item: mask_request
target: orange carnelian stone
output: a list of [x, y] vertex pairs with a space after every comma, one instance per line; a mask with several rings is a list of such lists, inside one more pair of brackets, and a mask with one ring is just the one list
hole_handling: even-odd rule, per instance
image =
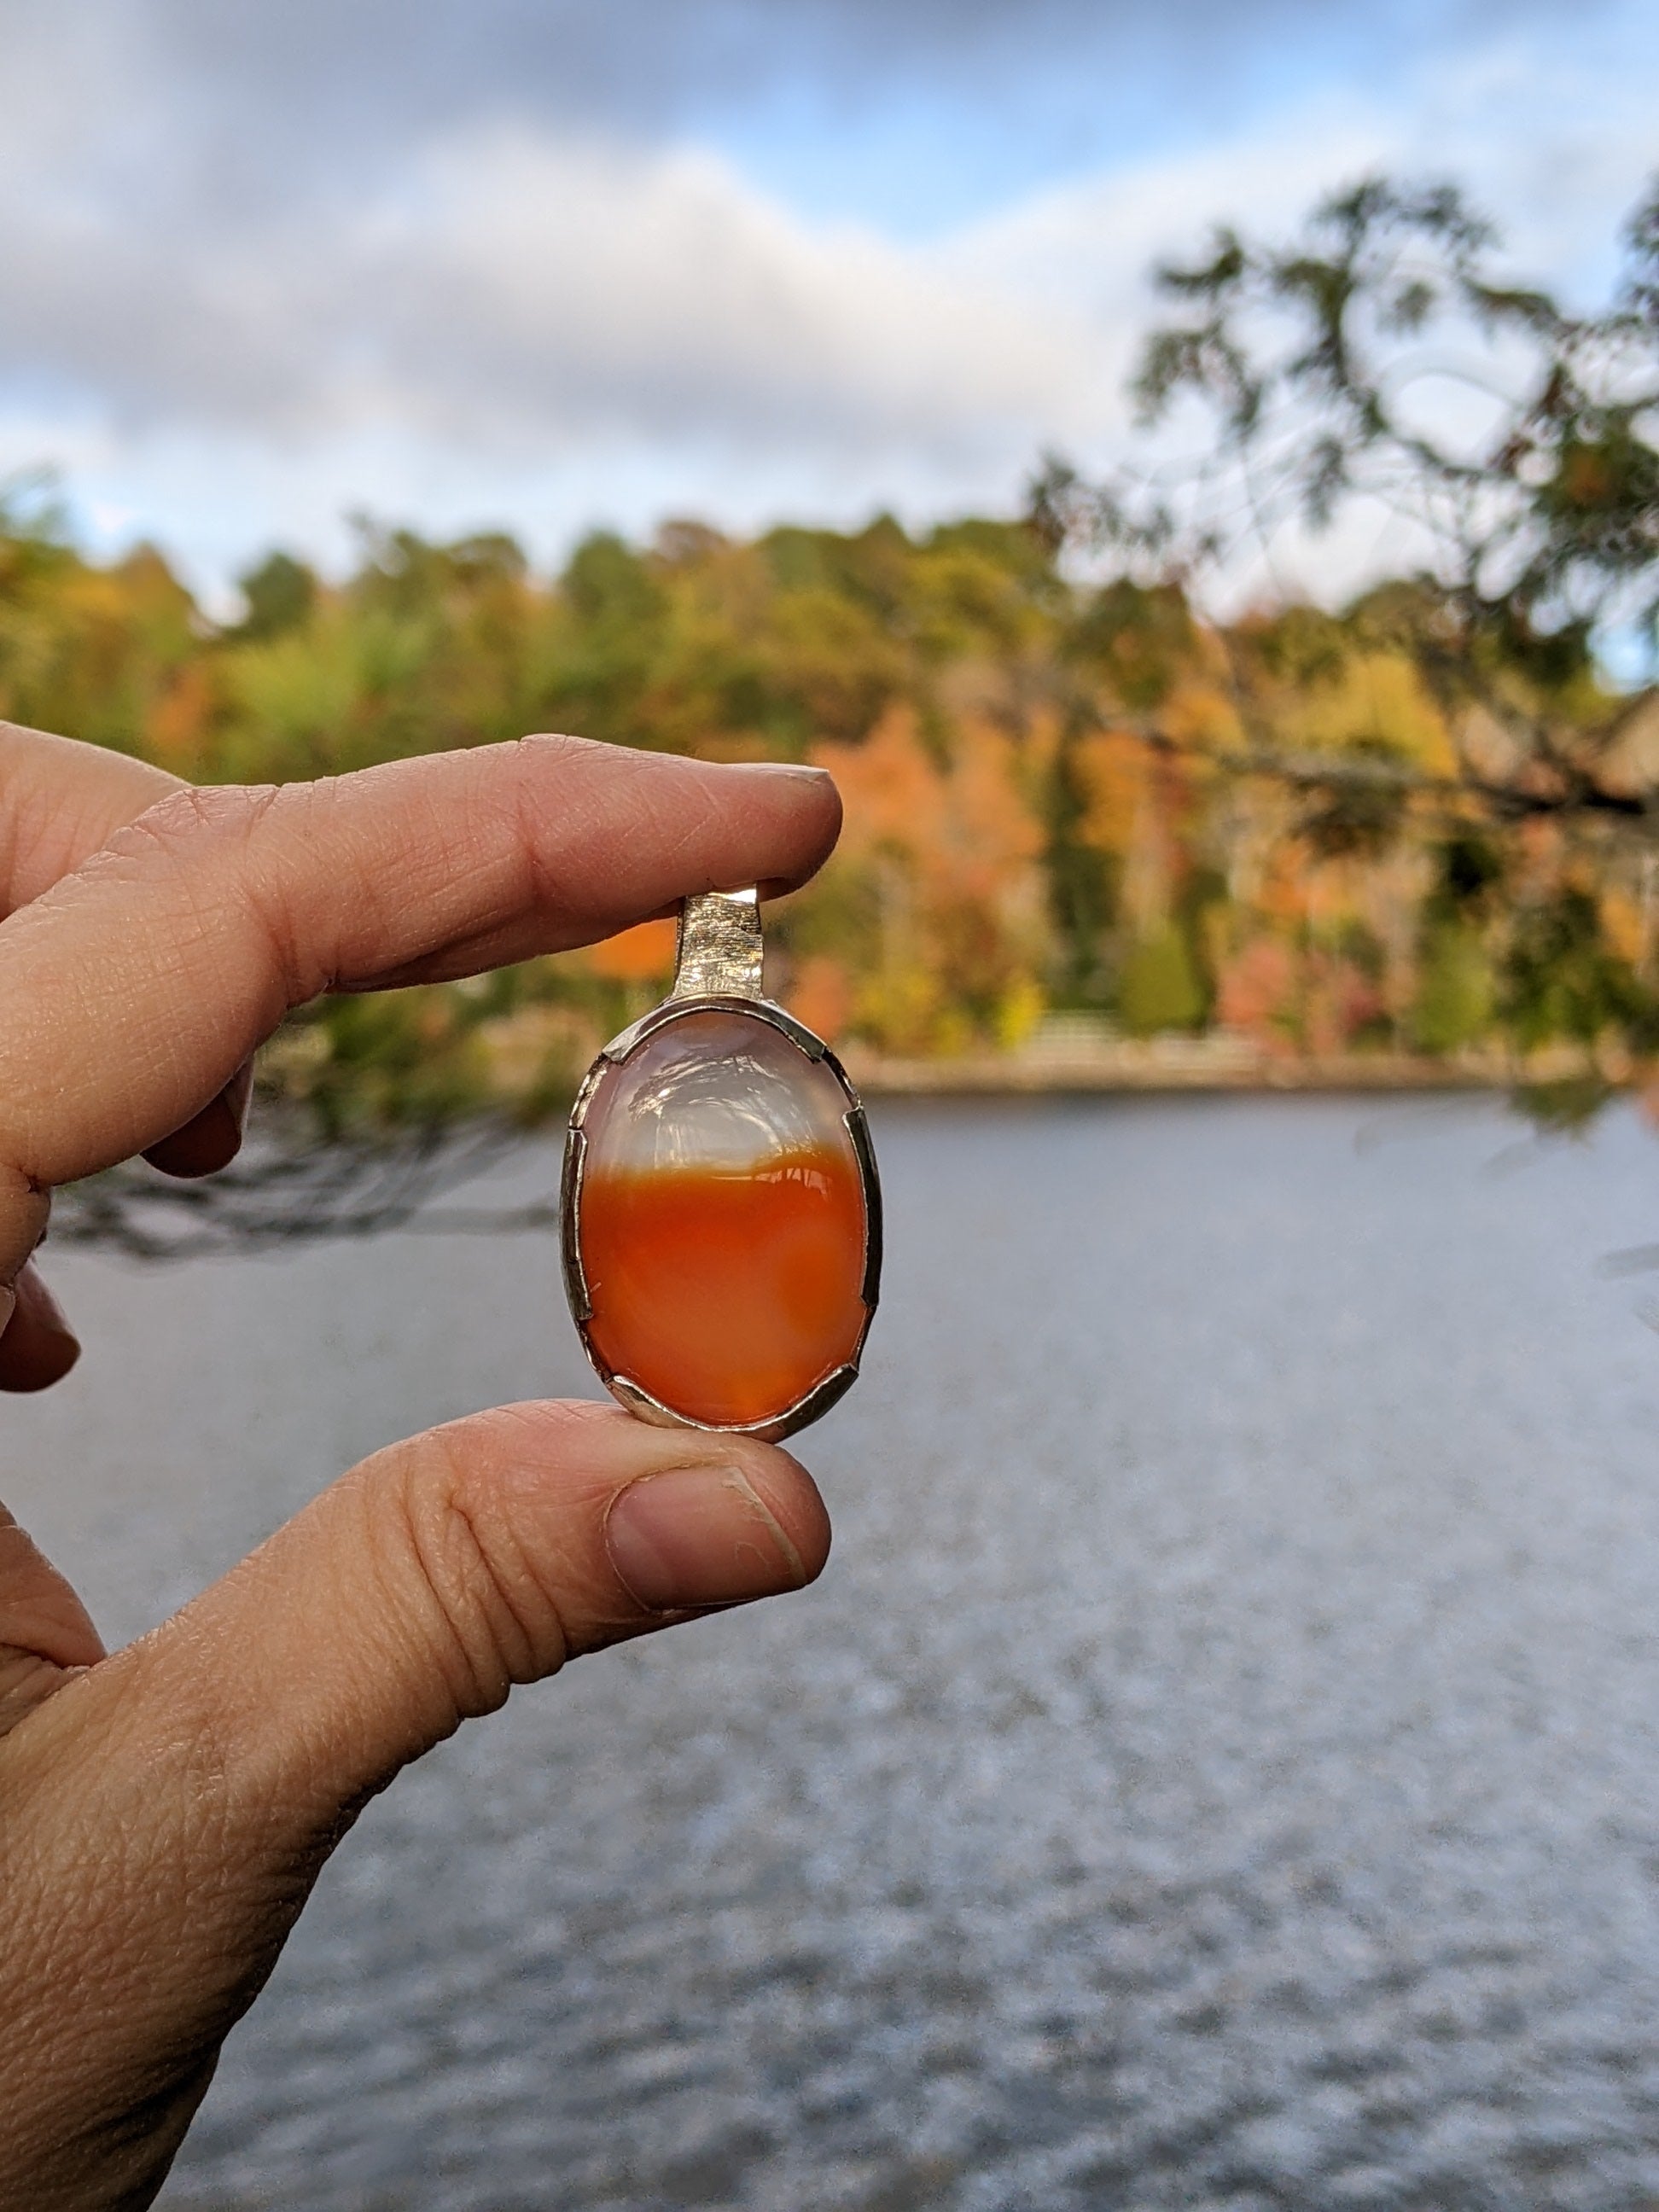
[[728, 1174], [695, 1169], [595, 1174], [584, 1188], [582, 1244], [595, 1310], [588, 1326], [595, 1347], [611, 1370], [639, 1383], [661, 1403], [696, 1420], [737, 1426], [763, 1421], [785, 1411], [854, 1353], [862, 1328], [863, 1200], [855, 1168], [830, 1153], [784, 1156], [762, 1172]]
[[832, 1075], [757, 1017], [702, 1012], [666, 1025], [606, 1078], [589, 1109], [578, 1235], [590, 1299], [589, 1341], [605, 1366], [680, 1415], [714, 1425], [745, 1426], [779, 1417], [856, 1353], [867, 1316], [861, 1297], [866, 1225], [858, 1161], [844, 1124], [846, 1097]]

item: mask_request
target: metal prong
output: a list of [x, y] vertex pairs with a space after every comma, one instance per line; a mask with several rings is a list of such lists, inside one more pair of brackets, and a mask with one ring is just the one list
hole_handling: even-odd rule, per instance
[[655, 1426], [680, 1428], [702, 1426], [672, 1412], [629, 1378], [618, 1374], [606, 1377], [606, 1386], [615, 1398], [638, 1419]]
[[750, 1424], [711, 1424], [675, 1413], [629, 1377], [599, 1368], [606, 1388], [631, 1413], [653, 1425], [684, 1428], [707, 1433], [750, 1436], [765, 1442], [778, 1443], [817, 1420], [837, 1403], [858, 1378], [857, 1358], [839, 1366], [781, 1414]]
[[578, 1126], [573, 1126], [568, 1132], [563, 1167], [561, 1211], [563, 1270], [566, 1291], [573, 1316], [579, 1326], [591, 1320], [592, 1305], [580, 1246], [580, 1213], [586, 1146], [585, 1132]]
[[866, 1212], [866, 1259], [861, 1297], [867, 1309], [873, 1313], [878, 1300], [884, 1243], [882, 1202], [879, 1179], [866, 1112], [860, 1103], [849, 1109], [843, 1118], [859, 1165]]

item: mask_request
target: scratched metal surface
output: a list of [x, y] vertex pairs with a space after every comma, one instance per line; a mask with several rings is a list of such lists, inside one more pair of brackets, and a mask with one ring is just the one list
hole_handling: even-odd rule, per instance
[[[1597, 1276], [1598, 1255], [1659, 1236], [1659, 1145], [1629, 1120], [1502, 1170], [1515, 1130], [1493, 1109], [1236, 1101], [887, 1110], [878, 1121], [892, 1226], [887, 1300], [860, 1389], [802, 1444], [837, 1513], [837, 1554], [811, 1595], [586, 1663], [443, 1748], [373, 1808], [340, 1851], [261, 2006], [237, 2034], [163, 2203], [175, 2212], [464, 2212], [1150, 2208], [1634, 2208], [1659, 2201], [1659, 1346], [1638, 1318], [1644, 1284]], [[142, 1627], [368, 1448], [491, 1399], [592, 1388], [567, 1326], [552, 1250], [432, 1240], [147, 1276], [68, 1255], [56, 1270], [96, 1349], [63, 1397], [4, 1408], [6, 1487], [118, 1633]]]

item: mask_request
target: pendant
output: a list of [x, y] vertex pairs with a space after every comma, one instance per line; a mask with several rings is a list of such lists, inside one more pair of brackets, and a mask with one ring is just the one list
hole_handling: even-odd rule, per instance
[[851, 1081], [826, 1043], [762, 993], [762, 933], [757, 893], [752, 890], [688, 897], [681, 912], [675, 981], [669, 997], [605, 1045], [587, 1073], [571, 1114], [561, 1199], [566, 1291], [589, 1359], [609, 1391], [635, 1415], [659, 1425], [740, 1432], [776, 1442], [823, 1416], [854, 1382], [878, 1298], [882, 1243], [879, 1184], [865, 1113]]

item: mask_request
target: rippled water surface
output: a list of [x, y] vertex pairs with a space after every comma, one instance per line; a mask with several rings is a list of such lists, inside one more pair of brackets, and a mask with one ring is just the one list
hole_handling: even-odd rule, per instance
[[[888, 1297], [861, 1389], [804, 1444], [838, 1520], [836, 1558], [811, 1594], [586, 1662], [442, 1748], [372, 1808], [337, 1854], [262, 2005], [238, 2033], [164, 2202], [176, 2212], [461, 2212], [738, 2207], [786, 2211], [1194, 2207], [1636, 2208], [1659, 2199], [1659, 1342], [1638, 1315], [1656, 1288], [1596, 1273], [1601, 1255], [1659, 1236], [1659, 1144], [1632, 1123], [1508, 1162], [1516, 1131], [1494, 1111], [1322, 1101], [890, 1110], [878, 1118], [892, 1226]], [[65, 1254], [55, 1267], [94, 1349], [65, 1392], [4, 1411], [8, 1491], [118, 1635], [146, 1626], [368, 1448], [495, 1399], [587, 1389], [545, 1245], [410, 1240], [153, 1275]]]

